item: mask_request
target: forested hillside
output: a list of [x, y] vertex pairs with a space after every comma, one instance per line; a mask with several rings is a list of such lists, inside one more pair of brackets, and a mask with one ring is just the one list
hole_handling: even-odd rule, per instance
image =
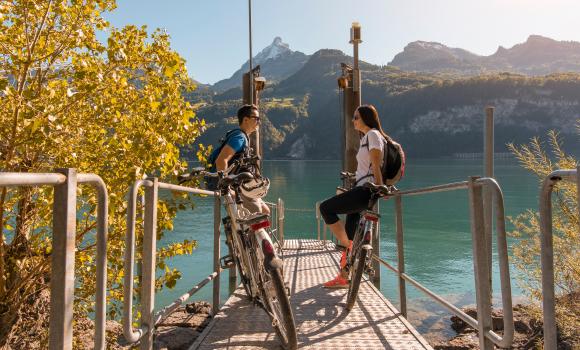
[[[536, 135], [541, 135], [550, 129], [559, 130], [569, 149], [578, 149], [580, 144], [574, 126], [580, 117], [580, 74], [571, 73], [532, 77], [510, 73], [496, 73], [470, 77], [436, 74], [405, 72], [389, 66], [377, 66], [362, 62], [361, 66], [363, 82], [362, 101], [377, 106], [385, 130], [403, 144], [409, 157], [423, 157], [444, 156], [460, 152], [482, 152], [482, 129], [485, 105], [496, 107], [496, 152], [506, 151], [505, 144], [509, 142], [521, 143]], [[311, 56], [301, 69], [281, 82], [268, 86], [262, 95], [261, 106], [264, 119], [262, 132], [266, 157], [281, 159], [338, 159], [340, 154], [340, 97], [336, 80], [340, 75], [340, 62], [351, 63], [352, 58], [337, 50], [320, 50]], [[197, 113], [209, 124], [209, 129], [199, 140], [205, 144], [213, 144], [230, 128], [236, 126], [235, 112], [241, 103], [241, 89], [235, 88], [216, 95], [205, 93], [202, 99], [206, 103]]]

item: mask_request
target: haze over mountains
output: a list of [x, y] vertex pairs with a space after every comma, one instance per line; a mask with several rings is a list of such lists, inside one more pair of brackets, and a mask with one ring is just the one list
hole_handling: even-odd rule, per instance
[[[544, 75], [557, 72], [580, 72], [580, 42], [568, 41], [558, 41], [538, 35], [532, 35], [523, 43], [515, 45], [511, 48], [506, 48], [499, 46], [496, 52], [489, 56], [481, 56], [460, 48], [452, 48], [437, 42], [414, 41], [405, 46], [402, 52], [398, 53], [388, 65], [393, 66], [405, 71], [411, 71], [435, 73], [455, 73], [465, 75], [473, 75], [492, 72], [509, 72], [530, 75]], [[271, 82], [278, 82], [290, 76], [301, 68], [311, 56], [298, 51], [291, 50], [289, 45], [283, 42], [280, 37], [276, 37], [273, 42], [254, 57], [253, 64], [261, 66], [261, 75]], [[232, 88], [240, 86], [243, 73], [248, 71], [249, 61], [246, 61], [231, 77], [217, 82], [212, 87], [215, 91], [222, 92]]]
[[[544, 136], [549, 129], [560, 131], [568, 149], [578, 150], [580, 145], [577, 132], [580, 124], [580, 42], [561, 42], [532, 35], [526, 42], [507, 49], [500, 48], [493, 56], [481, 56], [435, 43], [418, 42], [410, 43], [387, 67], [361, 62], [362, 88], [362, 103], [373, 103], [377, 107], [385, 130], [403, 144], [409, 157], [436, 157], [465, 152], [481, 152], [484, 106], [496, 106], [496, 152], [505, 152], [507, 142], [524, 143], [534, 136]], [[265, 156], [269, 158], [314, 159], [340, 159], [340, 97], [336, 80], [340, 74], [340, 63], [351, 63], [353, 58], [338, 50], [323, 49], [309, 55], [293, 51], [279, 37], [258, 54], [255, 59], [267, 81], [267, 86], [261, 95], [262, 133]], [[197, 114], [206, 120], [209, 129], [198, 140], [204, 144], [214, 144], [228, 130], [236, 126], [235, 112], [241, 104], [241, 75], [247, 68], [247, 62], [233, 76], [214, 85], [200, 89], [189, 96], [192, 102], [202, 102]]]
[[580, 43], [571, 41], [558, 41], [537, 35], [531, 35], [526, 42], [514, 46], [508, 49], [500, 46], [496, 52], [489, 56], [480, 56], [459, 48], [451, 48], [439, 43], [433, 42], [416, 41], [407, 45], [401, 53], [397, 54], [389, 64], [407, 71], [434, 72], [450, 72], [468, 74], [479, 74], [485, 72], [511, 72], [532, 75], [543, 75], [558, 72], [580, 72]]

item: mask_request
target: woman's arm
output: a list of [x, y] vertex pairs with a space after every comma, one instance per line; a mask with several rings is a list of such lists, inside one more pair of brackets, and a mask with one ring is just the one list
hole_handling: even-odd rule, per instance
[[374, 176], [375, 184], [378, 185], [383, 185], [382, 173], [381, 172], [382, 153], [379, 149], [371, 149], [369, 153], [370, 157], [371, 165], [371, 169]]

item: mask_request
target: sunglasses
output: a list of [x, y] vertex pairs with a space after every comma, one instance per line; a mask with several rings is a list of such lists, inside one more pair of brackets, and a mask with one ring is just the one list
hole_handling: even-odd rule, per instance
[[256, 119], [257, 122], [260, 122], [261, 121], [261, 117], [255, 116], [249, 116], [249, 118]]
[[360, 119], [361, 118], [357, 115], [354, 115], [352, 118], [353, 121]]

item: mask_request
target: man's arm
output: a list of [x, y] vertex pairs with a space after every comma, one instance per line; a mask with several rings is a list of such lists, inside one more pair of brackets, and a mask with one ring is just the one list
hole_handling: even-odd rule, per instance
[[217, 159], [216, 160], [216, 168], [218, 171], [222, 171], [226, 170], [229, 160], [233, 157], [235, 153], [234, 149], [230, 146], [226, 144], [223, 147], [219, 154]]

